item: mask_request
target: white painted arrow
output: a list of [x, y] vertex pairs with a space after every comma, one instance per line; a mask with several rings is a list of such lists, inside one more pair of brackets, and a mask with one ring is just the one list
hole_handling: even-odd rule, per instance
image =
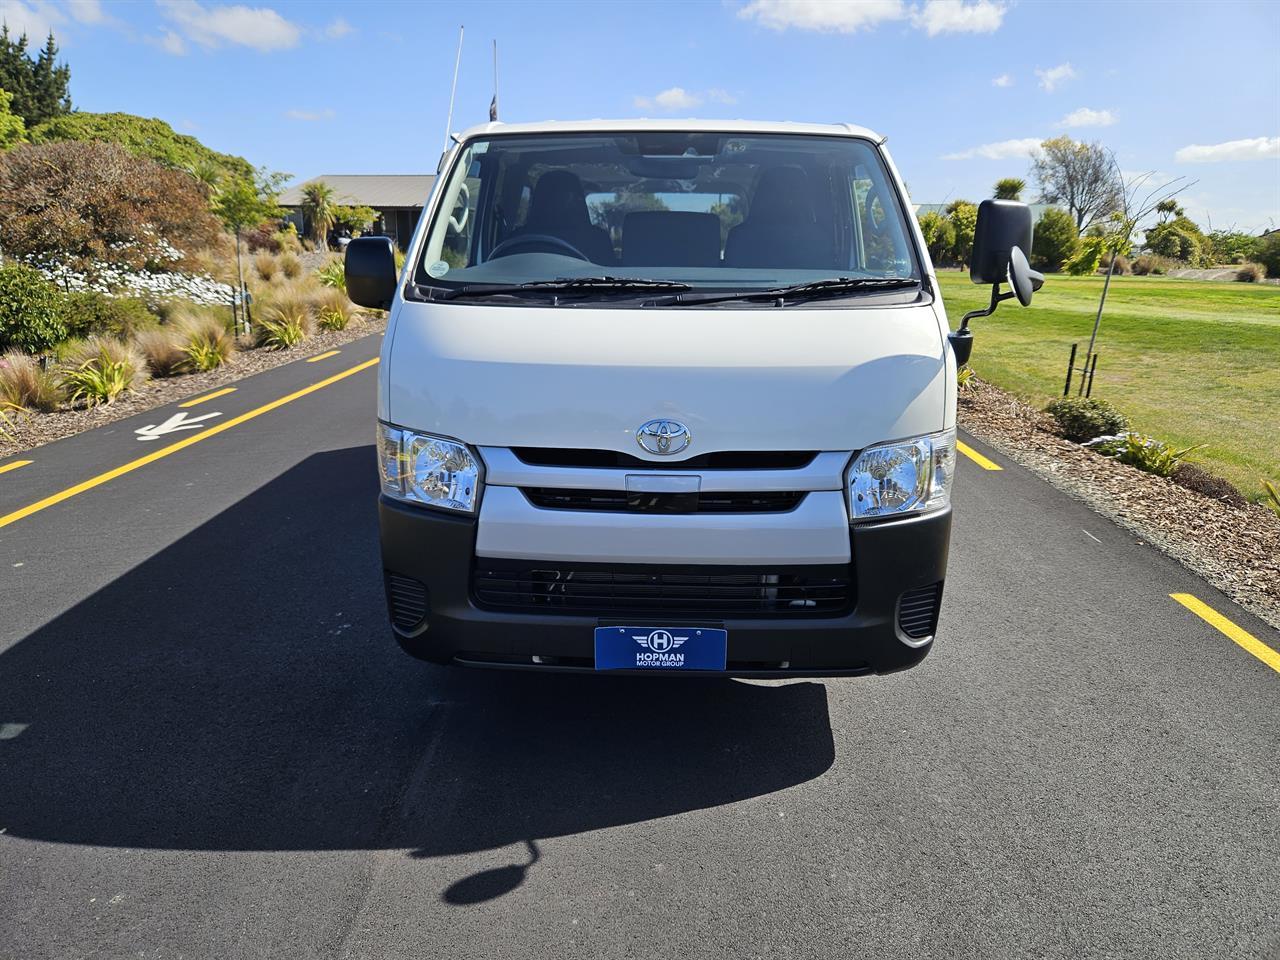
[[202, 429], [201, 422], [222, 415], [218, 411], [195, 417], [190, 417], [184, 412], [180, 411], [160, 424], [156, 425], [148, 425], [135, 431], [138, 441], [155, 440], [174, 431], [189, 429]]

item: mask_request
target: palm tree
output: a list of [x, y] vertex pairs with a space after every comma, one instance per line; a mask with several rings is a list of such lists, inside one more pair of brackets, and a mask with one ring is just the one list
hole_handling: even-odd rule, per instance
[[1025, 180], [1014, 177], [1006, 177], [997, 181], [994, 186], [994, 199], [1017, 201], [1021, 199], [1021, 195], [1026, 186]]
[[304, 215], [310, 220], [312, 236], [317, 248], [322, 251], [327, 249], [328, 235], [335, 223], [337, 214], [334, 189], [322, 181], [315, 181], [304, 186], [302, 208]]

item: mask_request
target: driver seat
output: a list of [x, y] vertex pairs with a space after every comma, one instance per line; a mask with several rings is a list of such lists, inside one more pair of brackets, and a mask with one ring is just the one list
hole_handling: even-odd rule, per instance
[[541, 234], [552, 236], [572, 244], [593, 262], [601, 264], [615, 264], [616, 258], [608, 232], [591, 224], [582, 184], [578, 176], [567, 170], [551, 170], [541, 175], [534, 187], [527, 218], [523, 226], [513, 233], [513, 237]]

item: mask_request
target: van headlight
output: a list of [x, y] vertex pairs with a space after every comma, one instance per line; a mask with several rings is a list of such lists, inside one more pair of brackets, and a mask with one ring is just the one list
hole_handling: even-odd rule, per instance
[[923, 512], [948, 506], [955, 463], [955, 429], [911, 440], [877, 445], [864, 449], [850, 466], [847, 479], [850, 516], [853, 521]]
[[414, 432], [379, 422], [377, 439], [378, 460], [382, 492], [398, 500], [472, 514], [478, 502], [482, 480], [482, 471], [477, 457], [464, 445], [455, 441]]

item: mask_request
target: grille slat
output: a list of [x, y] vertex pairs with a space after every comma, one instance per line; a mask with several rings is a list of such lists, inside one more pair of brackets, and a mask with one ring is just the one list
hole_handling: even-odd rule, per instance
[[834, 615], [851, 609], [854, 601], [851, 568], [846, 565], [768, 569], [762, 568], [650, 567], [573, 564], [548, 568], [529, 561], [480, 559], [473, 566], [472, 587], [477, 604], [483, 607], [530, 610], [545, 613], [560, 611], [604, 615], [663, 612], [770, 615]]
[[768, 513], [785, 512], [795, 509], [805, 499], [806, 491], [768, 492], [709, 492], [693, 494], [649, 494], [633, 495], [623, 491], [533, 487], [521, 487], [521, 492], [537, 508], [593, 512], [667, 513]]
[[[671, 469], [722, 469], [745, 470], [778, 469], [799, 469], [809, 465], [817, 455], [817, 451], [718, 451], [670, 462]], [[534, 466], [602, 468], [634, 467], [653, 469], [656, 462], [616, 451], [561, 448], [540, 448], [516, 447], [511, 450], [522, 463]]]
[[905, 635], [914, 639], [921, 639], [931, 636], [936, 632], [943, 583], [939, 582], [928, 586], [914, 589], [903, 594], [899, 601], [898, 622], [899, 628]]
[[428, 610], [428, 599], [426, 586], [418, 580], [398, 574], [386, 572], [386, 589], [389, 608], [393, 624], [400, 629], [408, 631], [420, 625], [425, 618]]

